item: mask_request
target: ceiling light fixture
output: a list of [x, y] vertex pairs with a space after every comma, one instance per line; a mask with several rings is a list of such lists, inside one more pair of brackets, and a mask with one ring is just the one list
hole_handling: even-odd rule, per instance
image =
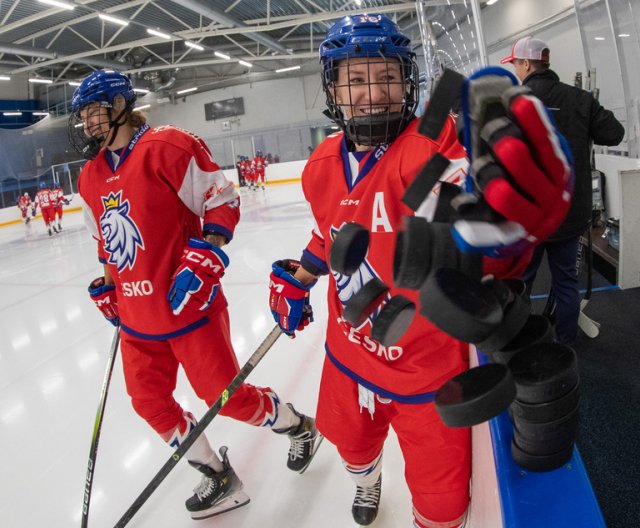
[[193, 49], [200, 51], [204, 51], [204, 47], [196, 43], [189, 41], [185, 41], [185, 45]]
[[147, 94], [151, 91], [148, 89], [138, 88], [134, 88], [133, 91], [137, 93], [143, 94]]
[[0, 75], [0, 81], [7, 81], [11, 80], [11, 77], [2, 75]]
[[150, 108], [151, 104], [147, 104], [139, 107], [135, 107], [135, 110], [143, 110], [149, 108]]
[[21, 116], [22, 114], [22, 112], [17, 111], [15, 112], [3, 112], [3, 116]]
[[147, 28], [147, 32], [148, 34], [162, 38], [167, 40], [171, 40], [172, 39], [171, 35], [166, 34], [156, 30]]
[[617, 35], [619, 36], [617, 37], [624, 38], [630, 37], [630, 34], [625, 33], [621, 33]]
[[225, 60], [230, 60], [231, 58], [230, 56], [220, 52], [216, 51], [215, 50], [214, 55]]
[[298, 70], [302, 67], [299, 65], [297, 66], [295, 66], [278, 69], [275, 70], [276, 73], [280, 73], [290, 71]]
[[238, 63], [248, 68], [250, 68], [254, 65], [250, 63], [243, 60], [238, 60]]
[[77, 81], [68, 81], [68, 84], [71, 86], [77, 87], [81, 85], [81, 83]]
[[186, 89], [185, 89], [175, 92], [179, 95], [187, 93], [196, 91], [199, 88], [195, 87], [190, 88]]
[[488, 0], [486, 4], [487, 5], [491, 5], [495, 4], [498, 0]]
[[105, 14], [100, 13], [99, 18], [105, 21], [120, 25], [121, 26], [127, 26], [129, 23], [129, 21], [115, 17]]
[[64, 2], [56, 0], [38, 0], [40, 4], [41, 3], [68, 10], [74, 10], [75, 6], [71, 4]]
[[33, 83], [48, 84], [52, 84], [54, 80], [39, 78], [30, 78], [29, 77], [28, 82]]
[[32, 115], [35, 116], [48, 116], [49, 114], [49, 112], [32, 112]]

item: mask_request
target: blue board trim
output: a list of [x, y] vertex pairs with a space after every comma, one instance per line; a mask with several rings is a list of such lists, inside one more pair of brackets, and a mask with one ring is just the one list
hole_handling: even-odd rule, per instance
[[[513, 430], [507, 411], [489, 421], [495, 465], [502, 509], [503, 524], [504, 528], [538, 528], [542, 527], [557, 528], [607, 528], [577, 447], [568, 463], [561, 468], [547, 472], [533, 472], [520, 468], [514, 461], [511, 455], [511, 441], [513, 437]], [[479, 364], [487, 364], [487, 357], [478, 352]]]

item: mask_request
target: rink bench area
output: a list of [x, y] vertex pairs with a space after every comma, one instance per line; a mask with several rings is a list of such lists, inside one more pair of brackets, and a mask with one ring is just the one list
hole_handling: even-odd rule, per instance
[[[514, 461], [511, 455], [511, 445], [513, 430], [507, 411], [494, 418], [472, 429], [473, 455], [472, 486], [472, 499], [469, 528], [573, 528], [578, 527], [607, 528], [584, 465], [576, 447], [569, 462], [556, 470], [545, 472], [534, 472], [522, 469]], [[485, 356], [472, 350], [472, 366], [487, 363]]]

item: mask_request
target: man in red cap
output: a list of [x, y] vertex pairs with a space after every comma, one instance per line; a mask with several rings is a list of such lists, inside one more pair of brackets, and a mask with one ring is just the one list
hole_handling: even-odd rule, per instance
[[580, 307], [580, 298], [576, 264], [580, 237], [589, 226], [592, 216], [591, 144], [614, 146], [623, 141], [624, 129], [612, 112], [603, 108], [590, 93], [579, 88], [560, 82], [558, 75], [550, 67], [550, 49], [542, 40], [527, 36], [515, 42], [510, 55], [500, 60], [501, 64], [512, 63], [517, 77], [540, 99], [551, 112], [559, 130], [568, 141], [574, 159], [575, 185], [572, 202], [565, 220], [554, 234], [545, 242], [537, 246], [524, 278], [530, 291], [539, 266], [546, 250], [552, 278], [552, 286], [556, 299], [556, 340], [572, 346], [576, 340]]

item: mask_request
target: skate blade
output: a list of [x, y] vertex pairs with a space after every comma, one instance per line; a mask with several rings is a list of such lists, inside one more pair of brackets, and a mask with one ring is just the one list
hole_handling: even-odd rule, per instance
[[191, 512], [191, 519], [199, 520], [215, 516], [225, 512], [233, 510], [242, 507], [250, 502], [250, 497], [243, 491], [240, 490], [227, 497], [211, 508], [198, 512]]
[[323, 435], [319, 434], [318, 437], [317, 441], [314, 445], [314, 448], [312, 453], [307, 463], [302, 469], [298, 471], [299, 474], [303, 474], [309, 466], [314, 458], [317, 451], [324, 439]]

